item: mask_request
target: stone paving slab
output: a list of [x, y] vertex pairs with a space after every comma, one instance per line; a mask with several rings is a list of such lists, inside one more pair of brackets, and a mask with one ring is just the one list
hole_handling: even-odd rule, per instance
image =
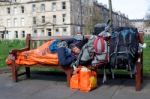
[[102, 85], [100, 77], [98, 80], [99, 80], [99, 87], [92, 91], [88, 93], [84, 93], [79, 91], [80, 90], [71, 90], [66, 84], [66, 79], [65, 75], [48, 75], [36, 74], [32, 74], [32, 75], [31, 79], [23, 79], [17, 83], [13, 82], [11, 78], [11, 74], [9, 73], [3, 73], [5, 74], [0, 74], [0, 99], [150, 99], [150, 79], [148, 78], [147, 77], [144, 81], [143, 88], [141, 91], [137, 92], [136, 93], [134, 85], [134, 81], [133, 79], [121, 78], [117, 78], [114, 80], [108, 80], [107, 83]]

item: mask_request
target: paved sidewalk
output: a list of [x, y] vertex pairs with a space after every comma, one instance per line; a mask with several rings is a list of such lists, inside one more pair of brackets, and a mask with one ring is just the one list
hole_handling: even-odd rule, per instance
[[11, 74], [9, 73], [2, 73], [4, 74], [0, 74], [0, 99], [150, 99], [150, 80], [149, 78], [145, 78], [142, 91], [138, 92], [135, 91], [134, 82], [134, 80], [125, 78], [124, 79], [118, 78], [115, 79], [117, 80], [108, 80], [106, 84], [101, 85], [100, 81], [102, 80], [100, 78], [99, 80], [99, 84], [100, 84], [98, 88], [88, 93], [83, 93], [77, 90], [72, 90], [68, 87], [66, 85], [66, 80], [65, 75], [42, 74], [35, 74], [35, 73], [30, 76], [32, 76], [31, 79], [25, 79], [21, 78], [22, 80], [17, 83], [14, 83], [11, 78]]

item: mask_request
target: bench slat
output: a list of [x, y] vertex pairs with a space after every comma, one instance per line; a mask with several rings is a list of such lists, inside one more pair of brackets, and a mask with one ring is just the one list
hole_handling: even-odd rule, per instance
[[63, 40], [64, 39], [73, 38], [73, 36], [41, 36], [37, 37], [33, 36], [32, 35], [31, 40], [35, 41], [39, 41], [48, 40], [58, 39], [58, 38]]

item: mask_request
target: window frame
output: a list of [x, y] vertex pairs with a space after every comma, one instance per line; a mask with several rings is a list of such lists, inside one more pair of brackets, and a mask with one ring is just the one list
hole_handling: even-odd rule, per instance
[[18, 31], [14, 31], [15, 33], [15, 38], [19, 38]]
[[57, 3], [56, 2], [52, 2], [51, 11], [56, 11], [57, 9]]
[[10, 27], [11, 27], [11, 19], [7, 19], [7, 26]]
[[11, 11], [10, 7], [7, 7], [7, 14], [10, 14], [11, 12]]
[[25, 26], [25, 18], [21, 18], [21, 26]]
[[36, 17], [33, 17], [33, 23], [34, 25], [37, 24], [36, 19]]
[[16, 18], [14, 18], [14, 27], [17, 27], [18, 25], [18, 19]]
[[[57, 16], [55, 15], [53, 15], [53, 24], [56, 24], [57, 22]], [[54, 16], [55, 16], [55, 17], [54, 18]]]
[[45, 12], [45, 4], [41, 4], [40, 10], [41, 12]]
[[45, 16], [41, 16], [42, 20], [42, 23], [45, 23]]
[[23, 31], [25, 30], [21, 31], [21, 37], [24, 38], [25, 38], [25, 31]]
[[21, 6], [21, 13], [25, 13], [25, 7], [23, 6]]
[[62, 22], [65, 23], [66, 21], [66, 17], [67, 15], [66, 14], [62, 14]]
[[64, 0], [62, 3], [62, 9], [65, 10], [66, 8], [66, 2]]
[[36, 10], [36, 4], [32, 4], [32, 12], [35, 12]]

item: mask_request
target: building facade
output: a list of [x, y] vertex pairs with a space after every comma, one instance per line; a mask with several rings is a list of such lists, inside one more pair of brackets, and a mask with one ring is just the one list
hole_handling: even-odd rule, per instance
[[80, 11], [81, 7], [86, 6], [90, 4], [92, 4], [93, 0], [11, 0], [11, 2], [9, 2], [1, 3], [0, 8], [0, 30], [1, 34], [3, 34], [2, 31], [6, 35], [1, 35], [2, 38], [11, 39], [20, 39], [25, 38], [26, 34], [29, 33], [36, 36], [53, 36], [70, 35], [74, 34], [77, 32], [81, 31], [82, 24], [84, 23], [82, 20], [81, 16], [84, 16], [81, 14], [85, 11]]
[[[128, 26], [130, 22], [129, 23], [129, 18], [124, 14], [120, 12], [118, 12], [112, 11], [112, 15], [113, 23], [112, 23], [114, 27], [123, 26]], [[98, 9], [99, 11], [100, 16], [101, 14], [101, 21], [102, 23], [106, 23], [108, 21], [109, 17], [109, 10], [106, 5], [104, 5], [101, 3], [99, 3], [95, 2], [94, 5], [94, 9]]]
[[134, 19], [130, 20], [130, 22], [132, 26], [137, 28], [140, 33], [141, 31], [144, 32], [145, 35], [150, 35], [150, 25], [147, 25], [147, 23], [150, 23], [150, 20], [140, 19]]
[[[109, 19], [109, 9], [104, 6], [98, 3], [97, 0], [9, 0], [12, 2], [0, 2], [0, 38], [11, 39], [24, 39], [28, 33], [35, 36], [54, 36], [71, 35], [75, 34], [78, 32], [82, 32], [85, 34], [90, 33], [93, 31], [93, 27], [96, 23], [105, 22]], [[122, 26], [128, 18], [117, 13], [113, 12], [113, 21], [116, 26]]]

